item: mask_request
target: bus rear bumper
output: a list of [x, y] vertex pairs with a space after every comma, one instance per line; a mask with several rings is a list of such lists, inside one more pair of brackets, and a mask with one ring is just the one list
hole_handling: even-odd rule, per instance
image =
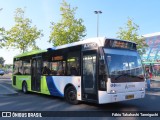
[[145, 96], [145, 91], [139, 91], [131, 92], [121, 93], [113, 94], [109, 94], [105, 91], [98, 91], [99, 103], [100, 104], [110, 103], [115, 102], [124, 101], [128, 100], [137, 99], [144, 98]]

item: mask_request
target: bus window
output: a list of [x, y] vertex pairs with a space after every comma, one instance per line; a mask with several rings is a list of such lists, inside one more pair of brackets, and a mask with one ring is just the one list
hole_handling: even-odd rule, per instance
[[95, 80], [96, 76], [96, 54], [93, 54], [89, 55], [83, 55], [83, 78], [84, 82], [85, 92], [89, 90], [90, 90], [90, 92], [94, 93], [95, 91], [96, 85], [95, 87], [96, 83], [95, 85], [96, 79]]
[[67, 75], [76, 76], [80, 75], [80, 52], [73, 52], [69, 54], [67, 60]]
[[65, 75], [65, 61], [59, 61], [57, 62], [53, 62], [49, 63], [51, 64], [51, 74], [54, 75], [62, 76]]
[[47, 75], [51, 74], [51, 70], [49, 68], [49, 62], [45, 61], [43, 62], [42, 73], [43, 75]]
[[14, 69], [13, 73], [16, 75], [22, 75], [23, 74], [22, 65], [22, 61], [15, 61], [14, 64]]
[[[105, 49], [106, 56], [107, 60], [106, 62], [108, 63], [109, 73], [112, 79], [112, 82], [131, 82], [135, 81], [139, 82], [140, 81], [144, 81], [143, 76], [143, 72], [142, 65], [140, 61], [140, 57], [136, 51], [121, 50], [113, 49]], [[127, 79], [128, 78], [130, 79]]]
[[50, 69], [46, 66], [45, 65], [42, 69], [42, 74], [45, 75], [49, 75], [51, 73]]
[[30, 75], [31, 71], [31, 64], [30, 60], [24, 60], [23, 63], [23, 71], [24, 75]]

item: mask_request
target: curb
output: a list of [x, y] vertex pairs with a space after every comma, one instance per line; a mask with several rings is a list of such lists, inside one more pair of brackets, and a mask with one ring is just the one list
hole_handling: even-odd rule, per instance
[[0, 79], [11, 79], [11, 77], [0, 77]]

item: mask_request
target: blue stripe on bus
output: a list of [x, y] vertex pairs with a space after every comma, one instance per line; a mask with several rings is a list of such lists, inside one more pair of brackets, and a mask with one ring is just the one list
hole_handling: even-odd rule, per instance
[[64, 96], [57, 88], [54, 82], [54, 80], [52, 76], [46, 76], [47, 84], [49, 91], [51, 95], [56, 96], [64, 97]]

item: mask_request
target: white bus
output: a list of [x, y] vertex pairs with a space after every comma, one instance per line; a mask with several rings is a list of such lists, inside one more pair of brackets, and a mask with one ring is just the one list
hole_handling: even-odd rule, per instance
[[85, 40], [48, 49], [43, 51], [34, 51], [22, 54], [14, 57], [13, 78], [13, 86], [16, 88], [22, 90], [25, 94], [29, 91], [51, 95], [55, 96], [64, 97], [66, 101], [72, 104], [76, 104], [80, 101], [95, 102], [93, 103], [102, 104], [123, 101], [128, 100], [144, 98], [145, 96], [145, 81], [144, 74], [140, 57], [136, 49], [136, 44], [132, 42], [122, 40], [98, 37]]

